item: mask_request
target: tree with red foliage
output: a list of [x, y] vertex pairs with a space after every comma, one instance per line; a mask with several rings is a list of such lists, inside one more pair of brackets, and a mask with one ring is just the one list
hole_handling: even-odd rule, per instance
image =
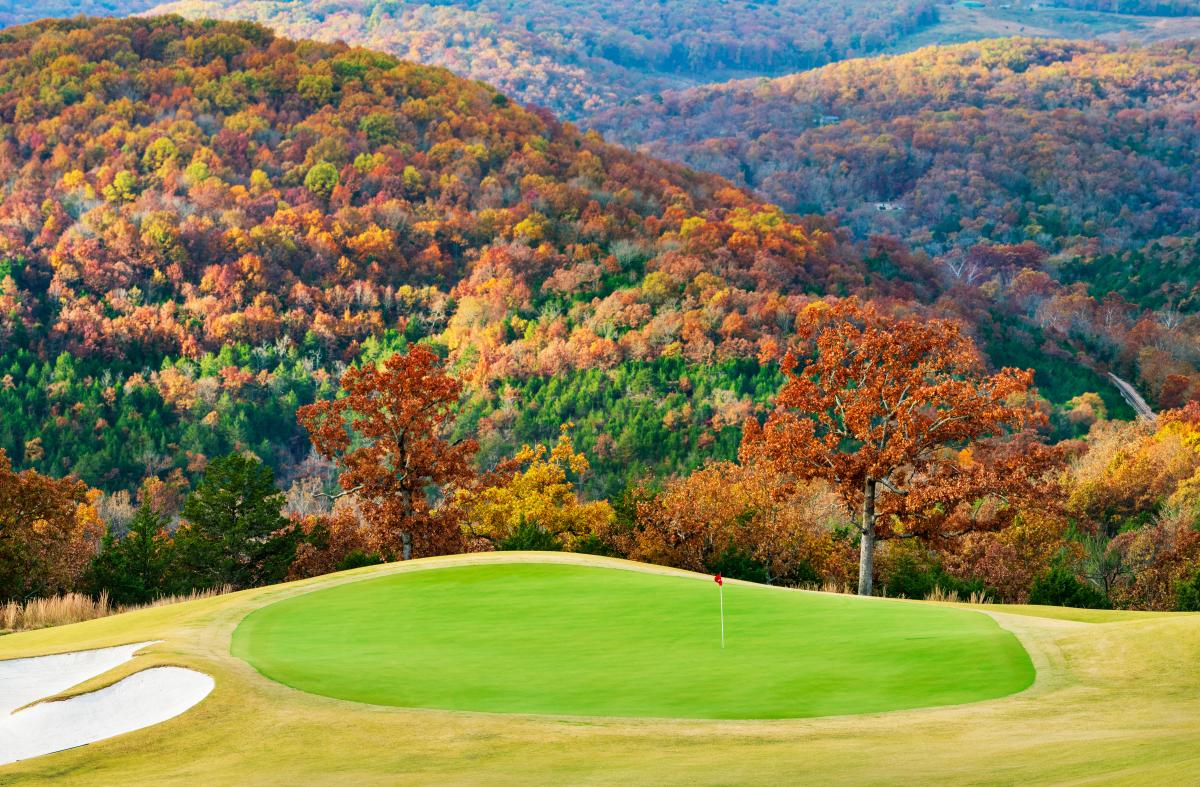
[[[1026, 403], [1033, 372], [1009, 369], [987, 376], [974, 344], [954, 321], [917, 317], [893, 318], [850, 298], [835, 304], [815, 303], [797, 317], [797, 334], [815, 345], [815, 356], [800, 371], [791, 353], [782, 364], [787, 378], [765, 427], [749, 421], [742, 450], [744, 459], [761, 457], [796, 479], [824, 478], [835, 486], [849, 510], [860, 512], [856, 523], [861, 536], [859, 594], [871, 594], [875, 541], [895, 537], [946, 538], [979, 529], [999, 529], [1012, 520], [1012, 498], [1032, 493], [1054, 458], [1054, 452], [1027, 439], [1019, 448], [997, 438], [1035, 422], [1042, 417]], [[989, 506], [971, 505], [987, 498], [995, 503]]]
[[0, 448], [0, 600], [22, 600], [71, 590], [86, 568], [104, 531], [104, 527], [93, 506], [94, 498], [87, 485], [75, 478], [54, 479], [31, 470], [16, 472], [4, 450]]
[[316, 452], [338, 463], [342, 470], [339, 481], [344, 493], [357, 495], [365, 520], [371, 524], [371, 546], [387, 555], [401, 554], [401, 558], [460, 551], [463, 539], [449, 507], [437, 508], [431, 499], [443, 494], [447, 487], [466, 483], [473, 475], [471, 459], [478, 447], [474, 441], [452, 443], [443, 436], [461, 392], [461, 384], [446, 374], [440, 359], [426, 347], [416, 347], [406, 354], [397, 354], [376, 365], [350, 369], [342, 378], [343, 397], [302, 407], [298, 412], [299, 423], [310, 433]]

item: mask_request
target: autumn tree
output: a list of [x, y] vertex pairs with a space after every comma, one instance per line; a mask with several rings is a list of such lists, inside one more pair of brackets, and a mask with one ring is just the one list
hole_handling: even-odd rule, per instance
[[494, 474], [499, 476], [496, 483], [484, 484], [478, 489], [462, 489], [457, 502], [464, 512], [464, 524], [468, 537], [484, 539], [495, 545], [503, 546], [521, 534], [522, 528], [538, 530], [557, 546], [569, 548], [608, 526], [614, 517], [613, 509], [607, 501], [580, 501], [571, 478], [585, 474], [589, 467], [586, 457], [575, 449], [564, 426], [558, 442], [550, 448], [544, 445], [525, 446], [511, 459], [501, 465]]
[[[796, 479], [827, 479], [852, 511], [861, 537], [858, 592], [864, 596], [872, 593], [874, 548], [879, 539], [920, 537], [934, 541], [984, 528], [999, 529], [1012, 519], [1011, 498], [1031, 492], [1053, 458], [1053, 451], [1027, 441], [1019, 446], [993, 439], [1037, 421], [1039, 415], [1026, 404], [1033, 372], [1007, 369], [989, 376], [973, 343], [954, 321], [918, 317], [891, 318], [870, 305], [850, 299], [833, 304], [815, 304], [797, 316], [797, 335], [813, 344], [814, 356], [801, 368], [792, 353], [782, 363], [787, 378], [764, 427], [749, 421], [742, 449], [743, 459], [763, 458]], [[998, 506], [969, 506], [985, 497], [999, 502]]]
[[104, 527], [93, 507], [93, 496], [85, 483], [73, 478], [55, 479], [30, 470], [15, 472], [5, 451], [0, 448], [0, 599], [26, 599], [70, 590], [86, 568]]
[[756, 461], [743, 464], [716, 461], [682, 478], [669, 482], [659, 495], [636, 503], [636, 520], [622, 540], [625, 553], [633, 559], [768, 583], [788, 585], [846, 581], [854, 564], [850, 543], [836, 534], [848, 519], [842, 503], [827, 483], [818, 480], [791, 484], [767, 462]]
[[368, 539], [369, 530], [364, 524], [353, 500], [347, 497], [331, 512], [303, 517], [298, 523], [302, 536], [288, 574], [289, 579], [305, 578], [383, 562], [382, 556], [373, 551]]
[[444, 436], [461, 392], [461, 383], [447, 375], [439, 358], [429, 349], [418, 345], [406, 354], [396, 354], [378, 364], [349, 369], [340, 381], [343, 395], [335, 400], [319, 402], [299, 409], [298, 420], [310, 434], [315, 451], [338, 464], [342, 490], [359, 498], [363, 517], [372, 525], [371, 546], [390, 556], [398, 554], [404, 559], [459, 550], [463, 541], [452, 509], [434, 504], [449, 488], [467, 482], [473, 475], [471, 459], [478, 448], [473, 440], [453, 443]]

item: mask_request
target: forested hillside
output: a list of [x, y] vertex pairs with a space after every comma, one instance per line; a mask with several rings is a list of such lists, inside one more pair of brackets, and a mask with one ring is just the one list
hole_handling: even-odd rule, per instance
[[[329, 392], [342, 365], [426, 338], [440, 348], [477, 397], [471, 409], [486, 445], [557, 433], [563, 418], [578, 417], [624, 471], [697, 457], [728, 428], [727, 456], [751, 399], [771, 393], [752, 360], [777, 355], [805, 293], [863, 291], [868, 270], [828, 229], [802, 227], [718, 180], [635, 155], [514, 104], [488, 87], [367, 50], [281, 39], [253, 24], [192, 24], [176, 19], [50, 22], [0, 33], [0, 163], [9, 173], [0, 207], [0, 403], [5, 411], [0, 444], [17, 464], [77, 476], [107, 489], [129, 488], [147, 475], [194, 474], [212, 455], [247, 447], [282, 468], [302, 459], [308, 450], [293, 417], [297, 406]], [[546, 405], [541, 412], [511, 399], [518, 388]]]
[[[1157, 311], [1156, 323], [1170, 335], [1135, 361], [1142, 385], [1171, 402], [1197, 359], [1193, 351], [1200, 276], [1193, 235], [1200, 229], [1199, 126], [1194, 108], [1200, 84], [1200, 49], [1191, 43], [1126, 49], [1095, 43], [1010, 39], [927, 49], [909, 55], [853, 61], [772, 81], [746, 81], [676, 93], [602, 115], [595, 124], [610, 136], [651, 153], [722, 174], [795, 212], [835, 215], [861, 237], [894, 236], [930, 255], [952, 278], [967, 282], [990, 278], [989, 247], [1017, 243], [1044, 260], [1046, 274], [1064, 285], [1079, 285], [1096, 300], [1116, 298]], [[1079, 312], [1070, 307], [1036, 318], [1050, 333], [1078, 333]]]
[[103, 16], [122, 16], [142, 12], [156, 5], [158, 0], [34, 0], [30, 2], [22, 2], [18, 0], [0, 0], [0, 27], [4, 27], [38, 20], [44, 18], [67, 17], [80, 15]]
[[615, 111], [598, 120], [597, 126], [614, 138], [745, 183], [790, 210], [841, 213], [860, 234], [890, 231], [935, 253], [984, 241], [1011, 243], [1032, 240], [1053, 251], [1078, 248], [1136, 248], [1163, 237], [1192, 234], [1200, 225], [1197, 128], [1193, 106], [1200, 90], [1200, 49], [1187, 45], [1118, 51], [1103, 45], [1017, 39], [928, 49], [909, 55], [844, 63], [769, 82], [741, 82], [667, 95], [663, 101]]
[[647, 3], [636, 0], [452, 0], [448, 2], [397, 2], [393, 0], [315, 0], [301, 3], [284, 0], [179, 0], [157, 6], [154, 13], [179, 13], [189, 17], [257, 21], [287, 35], [329, 41], [338, 39], [387, 51], [406, 59], [446, 67], [461, 75], [488, 82], [519, 101], [541, 105], [570, 118], [661, 90], [751, 74], [783, 74], [881, 50], [937, 20], [937, 0], [902, 0], [898, 2], [793, 0], [762, 3], [743, 0], [715, 3], [692, 0]]
[[1125, 14], [1177, 16], [1188, 15], [1200, 13], [1200, 3], [1195, 0], [1055, 0], [1053, 5], [1058, 7]]
[[935, 260], [885, 241], [857, 249], [827, 220], [801, 225], [720, 180], [633, 154], [518, 106], [486, 86], [366, 50], [282, 39], [251, 23], [203, 24], [160, 18], [101, 22], [59, 21], [6, 31], [0, 39], [0, 158], [11, 173], [0, 207], [0, 406], [13, 415], [0, 426], [0, 445], [18, 465], [79, 477], [106, 490], [130, 489], [149, 476], [181, 484], [221, 453], [250, 448], [288, 478], [302, 473], [308, 446], [293, 417], [298, 406], [329, 395], [344, 364], [380, 358], [415, 341], [431, 342], [468, 386], [459, 432], [479, 438], [485, 463], [505, 455], [522, 441], [551, 440], [563, 422], [575, 422], [579, 443], [594, 460], [591, 491], [613, 493], [645, 472], [669, 472], [735, 453], [742, 421], [774, 393], [795, 313], [816, 295], [852, 295], [895, 300], [897, 310], [932, 309], [967, 320], [994, 363], [1037, 367], [1043, 394], [1057, 404], [1060, 434], [1087, 428], [1079, 394], [1101, 391], [1109, 413], [1124, 407], [1095, 370], [1137, 371], [1152, 397], [1168, 406], [1191, 397], [1196, 362], [1168, 326], [1124, 300], [1089, 296], [1047, 277], [1044, 255], [1033, 245], [981, 246], [972, 250], [973, 276], [956, 278]]

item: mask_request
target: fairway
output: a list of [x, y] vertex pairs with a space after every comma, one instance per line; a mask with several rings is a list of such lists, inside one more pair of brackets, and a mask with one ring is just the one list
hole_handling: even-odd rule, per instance
[[957, 609], [729, 583], [725, 590], [727, 645], [720, 647], [717, 585], [709, 581], [608, 568], [542, 563], [453, 566], [363, 580], [282, 600], [250, 613], [234, 632], [232, 651], [273, 680], [307, 692], [357, 702], [415, 708], [566, 715], [716, 719], [778, 719], [866, 713], [973, 702], [1013, 694], [1031, 685], [1035, 668], [1017, 639], [985, 614]]

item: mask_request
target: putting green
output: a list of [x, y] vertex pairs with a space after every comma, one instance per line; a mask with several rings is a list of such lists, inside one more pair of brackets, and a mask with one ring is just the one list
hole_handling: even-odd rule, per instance
[[1031, 660], [1016, 638], [983, 613], [936, 606], [738, 585], [725, 586], [727, 647], [720, 649], [717, 585], [692, 578], [576, 565], [516, 563], [439, 568], [359, 581], [283, 600], [250, 613], [233, 633], [233, 652], [271, 679], [310, 693], [372, 704], [476, 711], [605, 716], [760, 719], [852, 714], [964, 703], [1004, 696], [1027, 688], [1035, 678]]

